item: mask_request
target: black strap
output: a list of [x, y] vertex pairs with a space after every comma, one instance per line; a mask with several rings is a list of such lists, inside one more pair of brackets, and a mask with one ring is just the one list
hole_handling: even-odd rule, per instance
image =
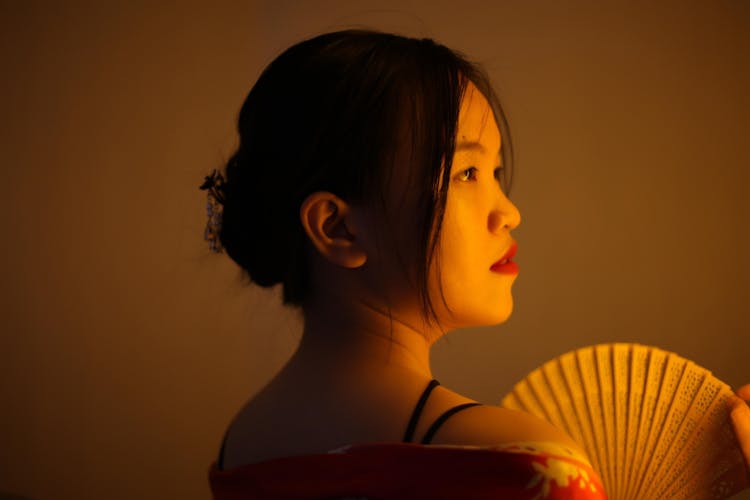
[[422, 444], [428, 444], [432, 438], [435, 433], [442, 424], [446, 420], [452, 415], [464, 409], [475, 406], [481, 405], [481, 403], [475, 402], [470, 403], [465, 403], [454, 407], [450, 409], [445, 412], [434, 422], [425, 435], [421, 443]]
[[418, 419], [432, 390], [438, 385], [440, 385], [436, 378], [430, 381], [427, 387], [423, 392], [417, 404], [409, 422], [404, 439], [404, 442], [408, 443], [412, 441], [413, 434], [415, 430]]

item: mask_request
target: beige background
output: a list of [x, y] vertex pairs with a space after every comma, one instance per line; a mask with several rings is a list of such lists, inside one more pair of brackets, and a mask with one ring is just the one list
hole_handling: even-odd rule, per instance
[[280, 306], [279, 292], [240, 288], [235, 265], [224, 255], [211, 254], [203, 240], [205, 192], [197, 190], [205, 175], [227, 158], [236, 142], [234, 118], [260, 71], [282, 50], [305, 37], [358, 24], [436, 39], [486, 64], [507, 109], [518, 153], [517, 175], [512, 196], [523, 216], [518, 230], [520, 275], [514, 286], [515, 313], [504, 325], [453, 332], [434, 348], [433, 369], [441, 384], [492, 405], [532, 368], [570, 349], [602, 342], [637, 342], [672, 350], [708, 368], [733, 387], [750, 381], [748, 310], [750, 268], [748, 188], [750, 9], [745, 0], [644, 2], [558, 1], [339, 1], [224, 2], [215, 7], [159, 2], [102, 7], [98, 2], [1, 2], [3, 199], [2, 290], [0, 373], [0, 489], [35, 499], [209, 498], [207, 471], [218, 450], [223, 431], [239, 405], [273, 375], [293, 351], [302, 325]]

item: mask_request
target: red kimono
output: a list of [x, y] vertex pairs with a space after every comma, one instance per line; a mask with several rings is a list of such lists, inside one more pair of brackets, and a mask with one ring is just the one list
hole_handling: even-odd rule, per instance
[[546, 442], [520, 442], [502, 446], [468, 446], [434, 445], [395, 442], [350, 445], [322, 454], [283, 457], [221, 471], [213, 461], [209, 471], [210, 485], [214, 500], [257, 499], [321, 499], [358, 500], [430, 498], [435, 499], [607, 499], [600, 479], [585, 458], [558, 444]]

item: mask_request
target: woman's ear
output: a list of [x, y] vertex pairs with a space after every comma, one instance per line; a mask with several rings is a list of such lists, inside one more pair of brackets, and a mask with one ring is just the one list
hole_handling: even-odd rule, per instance
[[309, 239], [321, 255], [334, 264], [347, 268], [357, 268], [363, 266], [367, 259], [367, 251], [362, 245], [362, 241], [357, 239], [357, 235], [363, 228], [357, 227], [351, 208], [348, 204], [330, 192], [313, 192], [302, 202], [300, 209], [300, 217], [302, 225]]

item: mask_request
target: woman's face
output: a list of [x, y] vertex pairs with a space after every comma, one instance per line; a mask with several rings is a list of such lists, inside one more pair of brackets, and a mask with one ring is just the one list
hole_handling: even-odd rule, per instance
[[[435, 260], [428, 275], [428, 287], [430, 298], [443, 330], [502, 323], [510, 316], [513, 306], [511, 286], [518, 275], [493, 272], [490, 267], [506, 254], [514, 241], [509, 232], [520, 224], [520, 213], [501, 191], [499, 178], [501, 136], [488, 101], [471, 82], [461, 104], [456, 142], [456, 151], [453, 159], [445, 210], [437, 252], [440, 263], [444, 296], [451, 312], [447, 310], [441, 298]], [[414, 262], [415, 228], [411, 220], [403, 215], [416, 211], [413, 183], [408, 169], [396, 169], [387, 197], [391, 213], [390, 226], [384, 227], [386, 234], [385, 252], [377, 251], [368, 254], [364, 277], [366, 290], [372, 290], [379, 298], [385, 293], [399, 320], [425, 333], [431, 342], [439, 338], [439, 331], [421, 323], [421, 305], [416, 294], [413, 276], [408, 280], [403, 272], [404, 264], [389, 249], [398, 247], [407, 253], [406, 262]], [[357, 237], [364, 240], [367, 248], [374, 248], [366, 232]]]
[[501, 274], [490, 269], [510, 248], [514, 240], [509, 232], [520, 224], [520, 212], [501, 190], [499, 169], [502, 165], [499, 153], [502, 139], [489, 103], [477, 88], [470, 82], [461, 105], [456, 142], [456, 149], [451, 170], [446, 206], [438, 250], [445, 298], [452, 312], [448, 313], [441, 299], [434, 265], [430, 272], [429, 286], [432, 301], [444, 327], [449, 329], [502, 323], [509, 317], [513, 308], [511, 287], [518, 274]]

